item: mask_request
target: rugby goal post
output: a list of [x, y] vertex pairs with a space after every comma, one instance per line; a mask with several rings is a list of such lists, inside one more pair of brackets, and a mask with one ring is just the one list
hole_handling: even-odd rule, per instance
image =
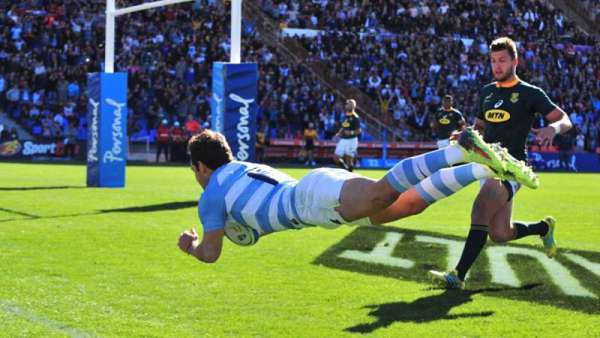
[[[87, 154], [87, 187], [125, 187], [125, 173], [128, 149], [127, 127], [127, 72], [114, 73], [116, 17], [145, 10], [194, 1], [192, 0], [161, 0], [123, 8], [116, 8], [115, 0], [106, 0], [105, 49], [104, 72], [88, 74], [87, 94], [89, 99], [87, 111], [88, 131]], [[225, 99], [223, 104], [212, 102], [213, 121], [220, 120], [219, 126], [230, 129], [218, 130], [229, 137], [235, 152], [239, 145], [242, 149], [243, 159], [253, 159], [255, 132], [231, 133], [231, 119], [227, 113], [227, 109], [233, 112], [238, 111], [237, 118], [242, 120], [241, 131], [256, 130], [251, 128], [250, 119], [255, 119], [256, 111], [256, 90], [257, 68], [254, 63], [254, 75], [247, 71], [248, 65], [241, 64], [241, 44], [242, 0], [231, 0], [231, 50], [229, 63], [214, 63], [215, 68], [219, 64], [220, 74], [213, 75], [213, 83], [218, 82], [220, 86], [216, 92], [213, 87], [213, 92], [221, 94]], [[233, 97], [239, 99], [230, 105], [227, 100], [229, 92], [233, 88], [239, 89], [240, 83], [246, 93], [246, 97], [235, 92]], [[241, 73], [237, 66], [244, 67]], [[235, 103], [242, 108], [235, 108]], [[232, 73], [235, 79], [230, 79]]]
[[[116, 17], [123, 15], [145, 10], [176, 4], [190, 2], [195, 0], [161, 0], [123, 8], [117, 9], [115, 3], [116, 0], [107, 0], [106, 11], [106, 27], [105, 50], [105, 73], [114, 73], [114, 68]], [[241, 32], [242, 10], [242, 0], [231, 0], [231, 52], [230, 63], [241, 63], [241, 58], [240, 54], [241, 48]]]

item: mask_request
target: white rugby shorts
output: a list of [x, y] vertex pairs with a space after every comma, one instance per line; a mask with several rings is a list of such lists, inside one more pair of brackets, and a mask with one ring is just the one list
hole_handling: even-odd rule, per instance
[[347, 139], [341, 138], [336, 145], [335, 154], [341, 157], [345, 156], [355, 157], [357, 153], [358, 145], [358, 139], [359, 138], [356, 137], [352, 138], [345, 138]]
[[295, 206], [302, 223], [327, 228], [336, 228], [343, 224], [347, 223], [335, 209], [340, 205], [341, 191], [344, 183], [349, 179], [361, 176], [342, 169], [324, 168], [320, 168], [311, 171], [308, 175], [304, 176], [298, 183], [295, 190]]

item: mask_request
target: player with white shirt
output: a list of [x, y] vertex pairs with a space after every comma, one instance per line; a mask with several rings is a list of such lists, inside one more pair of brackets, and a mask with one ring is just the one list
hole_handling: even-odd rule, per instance
[[[369, 225], [382, 223], [421, 212], [437, 200], [447, 197], [471, 183], [481, 179], [510, 175], [524, 181], [529, 181], [537, 179], [528, 167], [518, 166], [518, 161], [511, 158], [500, 158], [495, 149], [483, 141], [476, 131], [468, 129], [459, 135], [458, 141], [445, 148], [402, 160], [381, 179], [376, 181], [341, 169], [324, 168], [312, 170], [299, 181], [280, 171], [265, 165], [233, 160], [231, 150], [223, 135], [207, 130], [191, 138], [188, 145], [191, 156], [191, 167], [197, 181], [204, 189], [198, 205], [198, 214], [203, 227], [203, 235], [201, 241], [194, 229], [182, 233], [178, 244], [181, 250], [204, 262], [215, 262], [220, 256], [224, 237], [239, 245], [254, 245], [261, 237], [274, 232], [316, 226], [327, 228], [336, 228], [343, 224]], [[404, 207], [395, 202], [405, 193], [415, 200]], [[415, 201], [423, 206], [417, 210], [412, 209]], [[470, 163], [453, 167], [449, 166], [466, 162]]]

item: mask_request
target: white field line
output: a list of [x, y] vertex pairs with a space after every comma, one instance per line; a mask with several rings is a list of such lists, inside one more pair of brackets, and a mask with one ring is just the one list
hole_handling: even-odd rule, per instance
[[16, 316], [21, 317], [31, 322], [44, 326], [49, 329], [63, 333], [75, 338], [84, 338], [91, 337], [93, 336], [84, 332], [67, 326], [58, 322], [45, 318], [34, 313], [28, 311], [18, 306], [6, 301], [0, 301], [0, 310], [7, 313], [12, 314]]

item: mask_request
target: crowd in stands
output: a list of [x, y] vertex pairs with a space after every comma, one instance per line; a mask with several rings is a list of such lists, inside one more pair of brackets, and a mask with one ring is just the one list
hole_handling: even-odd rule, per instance
[[[78, 130], [78, 139], [86, 139], [86, 106], [85, 89], [87, 72], [100, 71], [103, 60], [104, 26], [104, 1], [66, 1], [31, 0], [18, 4], [0, 3], [0, 22], [4, 28], [0, 33], [0, 89], [4, 110], [26, 127], [33, 136], [51, 139], [63, 138], [65, 129], [71, 126]], [[229, 10], [219, 1], [195, 1], [191, 3], [132, 14], [125, 19], [117, 19], [118, 32], [116, 69], [129, 73], [128, 99], [129, 117], [128, 129], [132, 140], [155, 139], [159, 122], [166, 119], [170, 125], [191, 119], [198, 121], [203, 128], [210, 126], [211, 71], [213, 61], [228, 61]], [[304, 125], [311, 121], [321, 120], [322, 134], [332, 134], [336, 131], [341, 109], [340, 100], [323, 87], [317, 79], [297, 65], [287, 65], [255, 38], [251, 25], [246, 25], [243, 54], [245, 60], [258, 62], [260, 74], [259, 90], [260, 102], [259, 116], [262, 127], [269, 129], [269, 137], [288, 138], [300, 135]], [[133, 5], [133, 1], [119, 1], [118, 6]]]
[[558, 41], [565, 37], [575, 44], [593, 44], [593, 39], [576, 28], [574, 24], [568, 21], [559, 10], [552, 9], [546, 0], [508, 0], [504, 1], [482, 0], [455, 1], [445, 0], [400, 0], [396, 1], [376, 0], [365, 1], [353, 0], [332, 1], [262, 0], [263, 9], [288, 27], [349, 32], [366, 32], [421, 33], [426, 31], [432, 34], [461, 37], [496, 36], [504, 34], [526, 37], [530, 40], [549, 39]]
[[[486, 46], [493, 37], [506, 34], [520, 41], [520, 77], [544, 88], [552, 99], [569, 113], [584, 137], [586, 149], [595, 149], [598, 139], [600, 104], [600, 67], [599, 42], [579, 31], [557, 11], [538, 1], [523, 7], [524, 0], [497, 2], [486, 0], [452, 1], [363, 1], [351, 0], [329, 1], [281, 1], [259, 0], [258, 4], [285, 26], [323, 30], [316, 38], [298, 38], [314, 57], [323, 60], [338, 76], [370, 95], [380, 108], [379, 120], [395, 125], [401, 140], [429, 140], [434, 138], [429, 124], [432, 113], [440, 104], [440, 97], [448, 93], [454, 95], [456, 106], [472, 120], [477, 112], [477, 89], [491, 80]], [[27, 0], [19, 2], [0, 2], [0, 107], [38, 138], [62, 138], [66, 135], [86, 140], [86, 73], [101, 71], [104, 54], [104, 0]], [[229, 60], [229, 9], [219, 0], [197, 0], [190, 3], [141, 12], [118, 18], [116, 69], [129, 73], [128, 99], [129, 117], [128, 129], [132, 140], [156, 140], [156, 131], [163, 119], [173, 127], [176, 121], [190, 134], [210, 126], [210, 107], [212, 62]], [[244, 23], [243, 59], [259, 63], [259, 116], [261, 128], [271, 138], [301, 137], [302, 130], [310, 122], [314, 122], [322, 138], [331, 138], [338, 129], [344, 102], [302, 66], [289, 63], [261, 42], [250, 21]], [[118, 6], [138, 5], [141, 1], [117, 1]]]
[[596, 0], [581, 0], [581, 3], [583, 8], [589, 15], [589, 16], [593, 23], [595, 23], [597, 28], [595, 29], [599, 29], [600, 25], [600, 3]]
[[571, 116], [585, 142], [584, 149], [593, 150], [598, 146], [600, 103], [600, 42], [578, 30], [557, 10], [551, 9], [546, 2], [514, 0], [495, 2], [484, 0], [473, 0], [456, 2], [434, 1], [315, 1], [309, 2], [268, 0], [261, 2], [265, 11], [288, 27], [318, 30], [317, 36], [297, 37], [314, 57], [330, 65], [331, 69], [350, 85], [360, 88], [379, 104], [380, 112], [379, 118], [396, 126], [403, 139], [427, 140], [435, 137], [430, 126], [430, 120], [444, 94], [453, 94], [458, 109], [465, 113], [471, 123], [478, 112], [478, 89], [493, 80], [489, 68], [488, 43], [500, 34], [508, 34], [519, 43], [520, 62], [518, 73], [523, 79], [544, 89], [553, 100]]

